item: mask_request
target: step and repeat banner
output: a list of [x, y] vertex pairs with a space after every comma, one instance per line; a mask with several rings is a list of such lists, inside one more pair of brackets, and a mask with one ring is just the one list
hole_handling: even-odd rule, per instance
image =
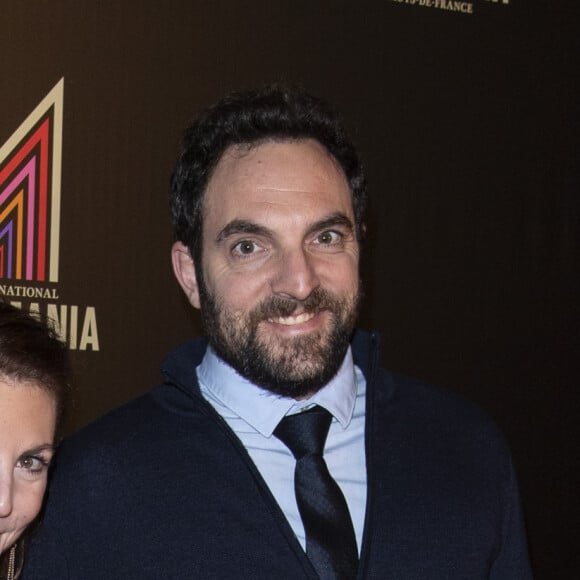
[[198, 316], [183, 298], [171, 272], [168, 185], [182, 130], [195, 113], [229, 91], [281, 80], [304, 86], [329, 100], [343, 115], [367, 166], [371, 201], [363, 267], [365, 298], [361, 326], [383, 333], [383, 365], [450, 388], [483, 406], [498, 422], [510, 442], [520, 478], [537, 578], [573, 578], [576, 567], [572, 511], [577, 491], [578, 397], [575, 366], [578, 346], [578, 128], [578, 10], [574, 5], [534, 3], [522, 0], [414, 0], [253, 2], [176, 0], [169, 3], [53, 0], [3, 1], [0, 24], [0, 298], [51, 317], [72, 354], [75, 370], [75, 404], [67, 423], [69, 433], [155, 385], [161, 360], [178, 343], [202, 332]]

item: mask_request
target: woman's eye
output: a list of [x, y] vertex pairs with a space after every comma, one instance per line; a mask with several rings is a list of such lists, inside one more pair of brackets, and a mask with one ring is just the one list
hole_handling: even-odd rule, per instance
[[341, 237], [339, 233], [334, 231], [325, 231], [318, 235], [317, 240], [319, 244], [329, 245], [330, 244], [337, 243]]
[[49, 463], [41, 457], [33, 456], [25, 456], [20, 458], [16, 466], [30, 472], [35, 473], [41, 472]]

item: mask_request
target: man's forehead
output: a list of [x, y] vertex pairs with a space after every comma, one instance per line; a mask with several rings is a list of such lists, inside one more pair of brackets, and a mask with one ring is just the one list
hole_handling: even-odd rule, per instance
[[209, 181], [206, 193], [206, 202], [213, 198], [219, 199], [223, 202], [228, 193], [241, 193], [249, 191], [263, 191], [265, 196], [270, 192], [292, 193], [297, 192], [312, 192], [347, 191], [350, 198], [350, 190], [344, 172], [337, 161], [322, 144], [312, 138], [298, 140], [270, 140], [250, 145], [246, 144], [230, 146], [223, 154]]

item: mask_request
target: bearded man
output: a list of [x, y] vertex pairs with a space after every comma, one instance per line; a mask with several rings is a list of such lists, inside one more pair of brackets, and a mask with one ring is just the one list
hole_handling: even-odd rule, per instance
[[365, 227], [366, 183], [359, 157], [337, 116], [321, 101], [299, 89], [275, 86], [230, 95], [203, 113], [185, 132], [182, 152], [173, 176], [171, 202], [175, 239], [172, 251], [173, 270], [190, 303], [200, 310], [207, 337], [183, 344], [163, 362], [164, 383], [139, 399], [111, 413], [71, 438], [61, 450], [42, 531], [31, 549], [26, 578], [101, 580], [105, 578], [140, 579], [352, 579], [356, 578], [524, 580], [531, 577], [514, 473], [508, 449], [494, 425], [482, 412], [452, 394], [379, 368], [379, 336], [354, 330], [360, 298], [359, 261]]

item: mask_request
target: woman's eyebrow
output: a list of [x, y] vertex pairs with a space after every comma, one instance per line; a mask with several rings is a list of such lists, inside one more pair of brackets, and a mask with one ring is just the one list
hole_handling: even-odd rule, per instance
[[54, 452], [54, 445], [50, 444], [46, 443], [48, 444], [43, 444], [32, 448], [27, 450], [22, 454], [24, 455], [32, 455], [40, 453], [46, 451]]

